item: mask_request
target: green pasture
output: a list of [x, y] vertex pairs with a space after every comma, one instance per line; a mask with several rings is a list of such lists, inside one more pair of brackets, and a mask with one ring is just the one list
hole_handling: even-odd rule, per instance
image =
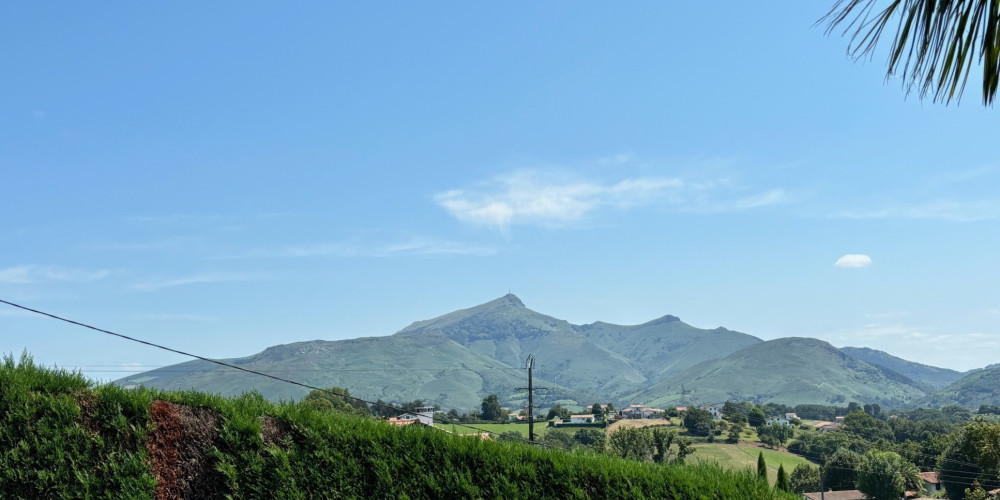
[[749, 468], [756, 470], [758, 453], [763, 452], [768, 471], [768, 477], [772, 484], [776, 479], [778, 466], [782, 464], [789, 475], [799, 463], [812, 464], [802, 457], [785, 452], [752, 446], [721, 443], [706, 443], [695, 445], [696, 452], [689, 457], [688, 461], [704, 463], [717, 463], [725, 469], [738, 470]]

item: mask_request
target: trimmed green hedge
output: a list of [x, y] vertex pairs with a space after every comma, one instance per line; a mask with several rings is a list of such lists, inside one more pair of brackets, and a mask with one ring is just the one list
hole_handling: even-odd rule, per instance
[[[604, 455], [576, 454], [534, 447], [520, 443], [484, 440], [417, 426], [393, 427], [382, 421], [320, 412], [302, 404], [271, 404], [255, 393], [231, 399], [191, 392], [167, 393], [143, 389], [126, 390], [111, 386], [91, 387], [80, 375], [37, 368], [26, 355], [18, 363], [8, 356], [0, 366], [0, 490], [5, 498], [154, 498], [158, 486], [149, 444], [157, 432], [149, 409], [156, 399], [210, 410], [217, 418], [218, 431], [202, 459], [199, 482], [209, 481], [213, 497], [247, 498], [582, 498], [773, 499], [797, 497], [776, 491], [749, 472], [727, 472], [714, 465], [664, 466], [623, 460]], [[266, 420], [271, 428], [261, 431]]]

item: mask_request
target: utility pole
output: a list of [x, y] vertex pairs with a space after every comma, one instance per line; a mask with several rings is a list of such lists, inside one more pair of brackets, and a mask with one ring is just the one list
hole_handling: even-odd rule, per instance
[[821, 465], [820, 463], [820, 486], [821, 500], [825, 500], [825, 476], [822, 463]]
[[[532, 373], [535, 363], [535, 359], [533, 355], [529, 354], [526, 360], [525, 367], [527, 369], [528, 381], [528, 387], [524, 388], [516, 388], [516, 390], [528, 390], [528, 403], [527, 410], [528, 414], [529, 436], [529, 442], [535, 442], [535, 435], [533, 431], [534, 425], [534, 414], [533, 393], [534, 391]], [[539, 388], [539, 390], [544, 390], [543, 388]]]

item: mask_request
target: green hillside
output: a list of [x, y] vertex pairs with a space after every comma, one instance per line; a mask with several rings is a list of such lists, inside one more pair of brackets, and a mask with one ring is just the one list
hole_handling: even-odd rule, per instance
[[[239, 366], [321, 387], [349, 387], [353, 395], [370, 400], [405, 401], [420, 399], [449, 408], [472, 408], [479, 404], [484, 395], [492, 393], [516, 395], [512, 389], [525, 384], [524, 373], [496, 360], [473, 352], [441, 335], [427, 335], [422, 337], [404, 336], [375, 337], [336, 341], [311, 341], [275, 346], [252, 356], [226, 361]], [[200, 391], [232, 396], [255, 390], [273, 401], [299, 399], [307, 393], [307, 389], [202, 361], [193, 361], [154, 370], [118, 381], [125, 386], [141, 385], [168, 390], [196, 389]], [[568, 398], [572, 392], [554, 383], [539, 380], [552, 390], [549, 394], [554, 398]]]
[[0, 365], [0, 490], [5, 498], [189, 498], [279, 499], [325, 498], [531, 498], [794, 499], [794, 495], [775, 491], [749, 471], [733, 472], [706, 465], [662, 465], [624, 460], [601, 454], [577, 454], [459, 435], [413, 425], [400, 428], [369, 417], [354, 417], [319, 411], [305, 404], [274, 404], [253, 393], [230, 399], [193, 392], [165, 392], [147, 389], [128, 390], [112, 385], [95, 387], [78, 375], [40, 369], [24, 356], [19, 364], [7, 356]]
[[960, 379], [964, 374], [958, 371], [926, 365], [905, 360], [891, 355], [885, 352], [869, 348], [844, 347], [839, 349], [855, 358], [899, 373], [918, 383], [924, 384], [927, 388], [940, 389]]
[[924, 392], [912, 385], [912, 381], [896, 373], [856, 359], [820, 340], [805, 338], [783, 338], [756, 344], [719, 359], [701, 363], [667, 380], [638, 393], [634, 399], [656, 406], [732, 400], [769, 401], [788, 404], [838, 404], [850, 401], [879, 403], [890, 406], [908, 403], [924, 396]]
[[1000, 405], [1000, 365], [992, 365], [984, 369], [974, 371], [925, 399], [922, 403], [928, 406], [936, 407], [954, 404], [976, 410], [982, 405]]
[[710, 330], [699, 329], [682, 322], [679, 318], [669, 315], [634, 327], [599, 322], [575, 328], [592, 342], [608, 349], [630, 360], [651, 383], [664, 380], [700, 362], [721, 357], [748, 346], [761, 342], [759, 338], [721, 328]]
[[[529, 310], [516, 296], [510, 294], [484, 304], [415, 323], [390, 336], [338, 341], [310, 341], [272, 347], [256, 355], [229, 361], [238, 365], [324, 387], [341, 386], [362, 397], [392, 401], [420, 399], [447, 408], [474, 409], [488, 393], [498, 394], [506, 406], [519, 407], [526, 404], [524, 393], [514, 389], [525, 385], [524, 361], [532, 353], [539, 361], [535, 374], [537, 385], [550, 389], [535, 401], [540, 404], [559, 401], [588, 405], [594, 401], [618, 400], [698, 362], [723, 356], [760, 340], [748, 335], [723, 329], [705, 330], [692, 327], [670, 316], [634, 327], [601, 323], [579, 326]], [[250, 374], [220, 369], [210, 363], [188, 362], [128, 377], [116, 382], [126, 386], [141, 385], [164, 389], [195, 389], [229, 396], [255, 389], [273, 401], [302, 397], [306, 391]]]

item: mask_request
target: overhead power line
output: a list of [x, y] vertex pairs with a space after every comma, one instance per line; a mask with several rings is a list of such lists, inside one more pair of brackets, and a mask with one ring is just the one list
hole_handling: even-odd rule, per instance
[[[308, 389], [315, 390], [360, 402], [365, 404], [408, 414], [412, 413], [390, 405], [370, 401], [353, 396], [349, 396], [337, 393], [330, 390], [305, 383], [282, 377], [235, 365], [155, 343], [108, 330], [14, 303], [0, 298], [1, 303], [26, 311], [95, 331], [170, 352], [186, 356], [224, 367], [256, 375]], [[463, 423], [449, 422], [444, 423], [470, 429], [483, 433], [491, 434], [493, 432]], [[534, 442], [521, 438], [522, 441], [534, 444]]]

